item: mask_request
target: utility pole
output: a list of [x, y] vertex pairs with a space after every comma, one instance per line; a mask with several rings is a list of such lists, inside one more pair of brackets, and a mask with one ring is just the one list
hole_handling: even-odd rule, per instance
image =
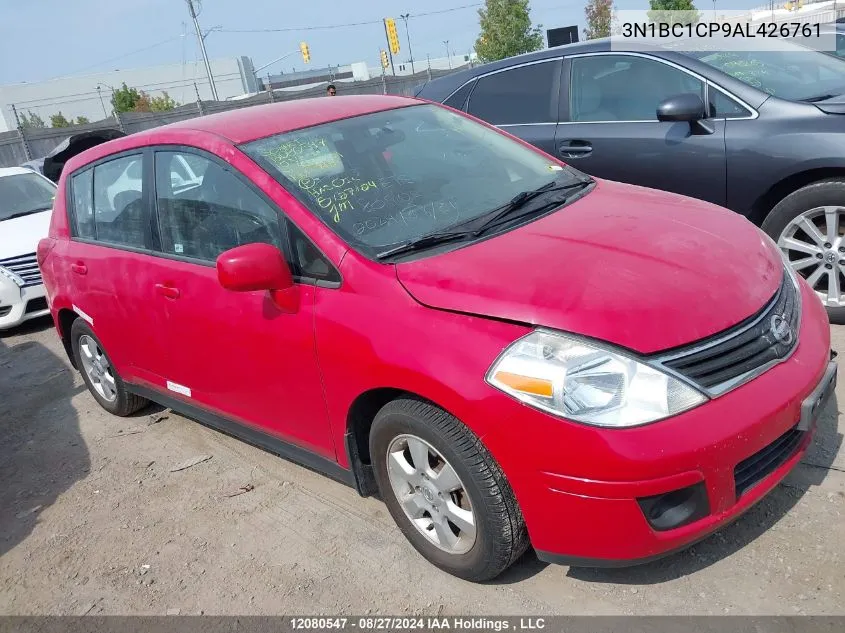
[[219, 100], [212, 72], [204, 42], [204, 38], [201, 31], [194, 6], [194, 0], [186, 0], [188, 5], [190, 14], [195, 26], [196, 33], [205, 65], [213, 100], [218, 101]]
[[449, 40], [444, 40], [443, 42], [445, 46], [446, 50], [447, 60], [448, 58], [449, 69], [452, 69], [451, 58], [449, 48]]
[[410, 60], [411, 65], [412, 69], [412, 74], [415, 74], [414, 62], [409, 33], [408, 26], [408, 19], [410, 16], [409, 12], [405, 14], [400, 14], [400, 18], [404, 21], [406, 33], [406, 38], [408, 43]]

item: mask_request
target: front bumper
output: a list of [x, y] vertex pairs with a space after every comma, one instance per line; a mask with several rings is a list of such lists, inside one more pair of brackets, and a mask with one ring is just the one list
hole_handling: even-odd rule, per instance
[[0, 288], [0, 330], [9, 329], [31, 319], [50, 314], [45, 288], [43, 284], [21, 288], [7, 284]]
[[[500, 412], [512, 417], [502, 430], [482, 438], [508, 477], [526, 522], [533, 546], [542, 560], [573, 565], [594, 566], [626, 566], [646, 562], [683, 549], [739, 517], [772, 490], [802, 458], [811, 442], [813, 423], [824, 403], [820, 398], [831, 391], [836, 378], [836, 364], [831, 360], [829, 322], [820, 301], [802, 285], [804, 309], [798, 347], [790, 358], [750, 382], [691, 411], [657, 423], [629, 429], [602, 429], [560, 420], [520, 405], [516, 407], [497, 402]], [[644, 500], [683, 490], [695, 491], [698, 500], [704, 499], [704, 512], [692, 512], [689, 521], [657, 528], [645, 512]]]

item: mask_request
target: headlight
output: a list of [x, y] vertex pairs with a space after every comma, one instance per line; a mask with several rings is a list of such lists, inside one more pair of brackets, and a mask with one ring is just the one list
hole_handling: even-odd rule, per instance
[[4, 267], [0, 266], [0, 275], [7, 278], [19, 287], [19, 288], [25, 286], [25, 281], [19, 276], [13, 272]]
[[537, 330], [511, 344], [488, 371], [486, 379], [489, 384], [530, 405], [564, 418], [602, 427], [631, 427], [656, 421], [682, 412], [704, 403], [708, 399], [701, 392], [665, 373], [618, 352], [601, 348], [576, 338], [541, 330]]

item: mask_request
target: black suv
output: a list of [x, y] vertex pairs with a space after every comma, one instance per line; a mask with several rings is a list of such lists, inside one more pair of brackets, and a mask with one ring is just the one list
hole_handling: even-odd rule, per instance
[[548, 49], [472, 68], [428, 82], [417, 91], [417, 97], [438, 101], [488, 121], [595, 176], [675, 192], [716, 203], [743, 214], [771, 235], [794, 267], [809, 281], [825, 304], [832, 321], [845, 324], [845, 60], [795, 45], [794, 49], [732, 52], [682, 52], [658, 47], [621, 50], [617, 41], [596, 40]]

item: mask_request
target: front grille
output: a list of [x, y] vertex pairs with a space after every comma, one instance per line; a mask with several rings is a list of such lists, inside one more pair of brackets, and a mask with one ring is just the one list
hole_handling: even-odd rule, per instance
[[770, 444], [737, 465], [734, 470], [736, 497], [740, 497], [786, 462], [795, 453], [803, 438], [804, 432], [793, 427]]
[[45, 310], [48, 308], [48, 305], [46, 297], [38, 297], [28, 302], [25, 309], [25, 313], [28, 314]]
[[41, 273], [38, 265], [35, 252], [30, 254], [0, 260], [0, 266], [5, 268], [16, 274], [24, 280], [24, 287], [28, 287], [40, 285], [42, 281]]
[[656, 359], [657, 363], [685, 377], [712, 395], [717, 395], [753, 377], [770, 365], [787, 357], [796, 346], [801, 316], [800, 296], [789, 273], [785, 273], [781, 285], [771, 300], [756, 314], [728, 330], [709, 338], [662, 355]]

